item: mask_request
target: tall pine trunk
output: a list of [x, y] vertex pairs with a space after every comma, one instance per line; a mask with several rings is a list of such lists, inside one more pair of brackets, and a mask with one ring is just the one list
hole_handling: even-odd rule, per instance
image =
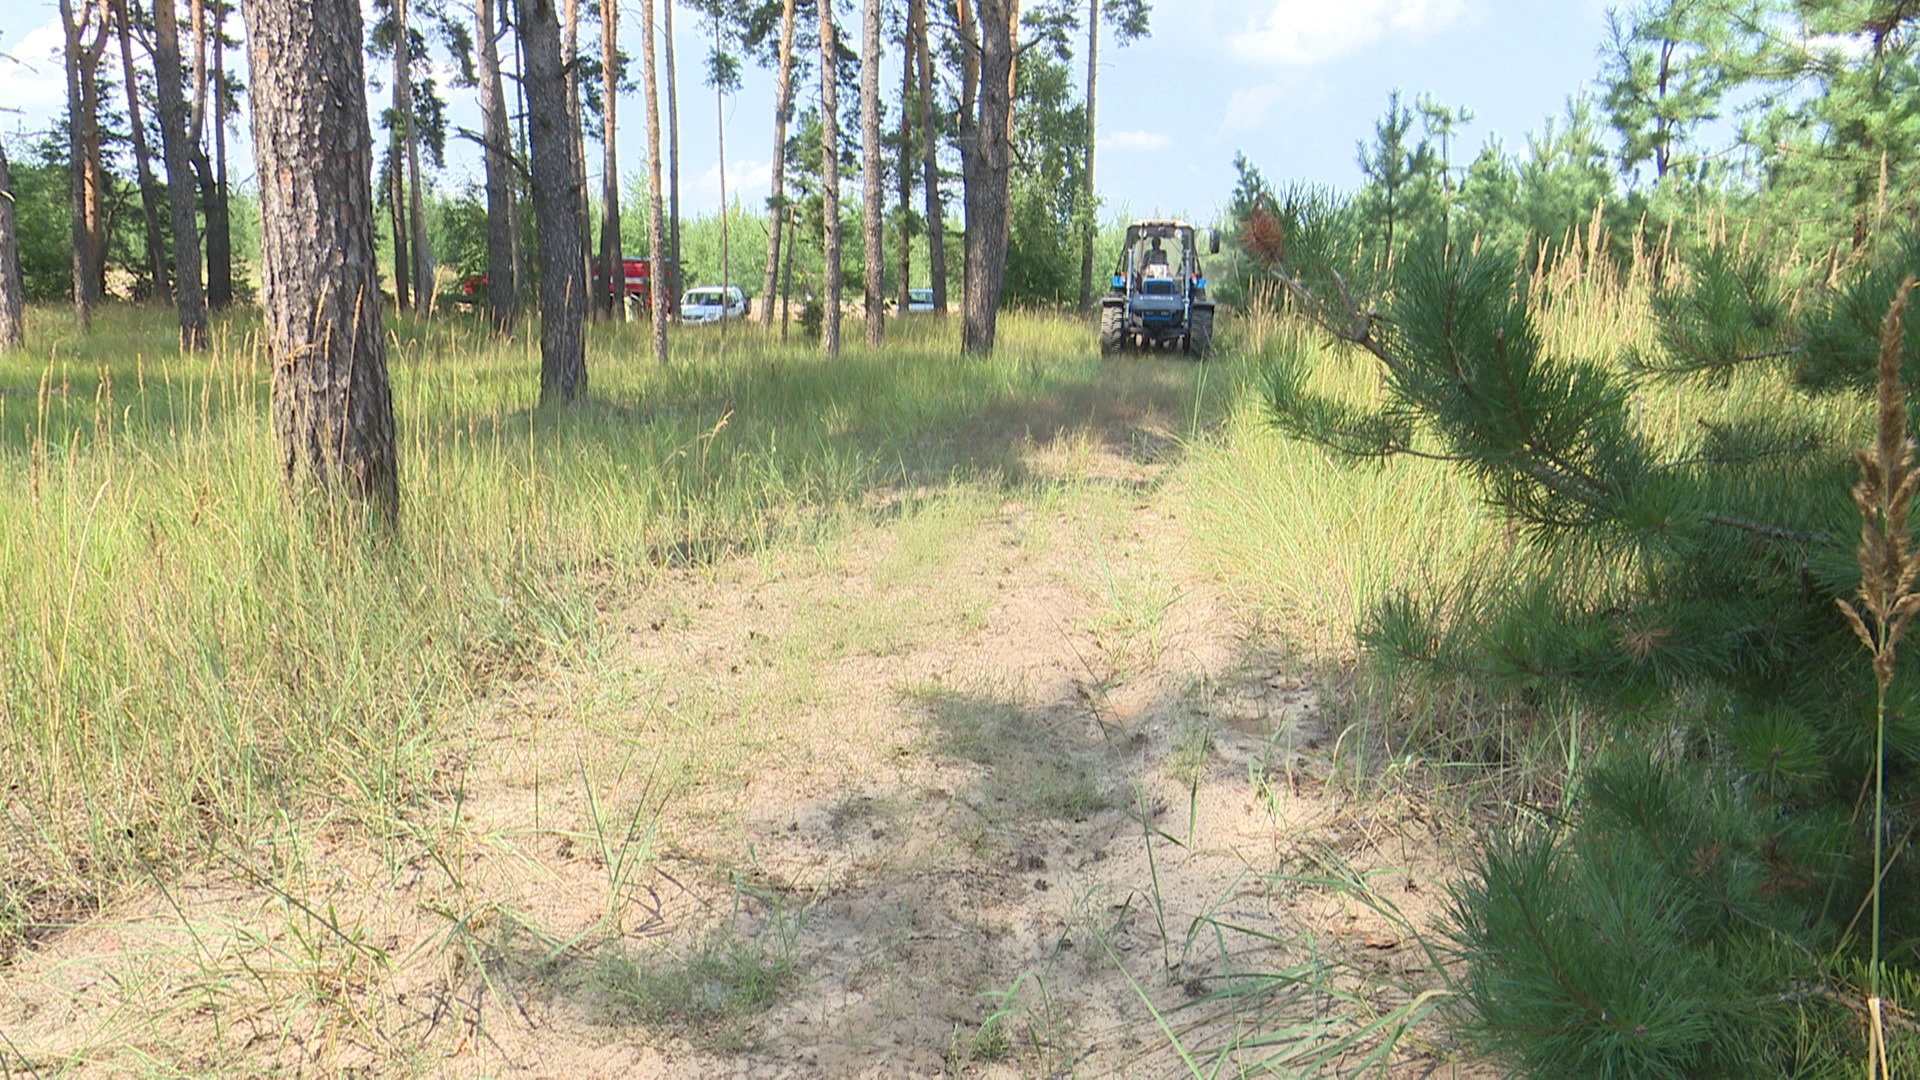
[[790, 206], [787, 212], [787, 231], [790, 237], [785, 245], [784, 264], [781, 280], [781, 341], [784, 345], [788, 341], [789, 329], [790, 303], [793, 280], [792, 262], [794, 250], [797, 246], [797, 210]]
[[[729, 256], [728, 205], [726, 182], [725, 117], [723, 82], [716, 80], [716, 135], [718, 152], [720, 207], [720, 244], [721, 282], [722, 288], [731, 284]], [[724, 294], [720, 330], [723, 341], [727, 332], [727, 319], [725, 315], [725, 299]], [[716, 52], [720, 47], [720, 23], [716, 12], [714, 25]]]
[[880, 70], [880, 0], [865, 0], [861, 68], [862, 86], [863, 262], [866, 343], [874, 349], [883, 344], [885, 329], [885, 297], [883, 235], [885, 189], [879, 115]]
[[430, 310], [433, 299], [433, 264], [425, 220], [424, 197], [420, 163], [418, 125], [411, 85], [411, 35], [407, 0], [394, 0], [396, 28], [396, 106], [400, 111], [405, 151], [406, 185], [410, 240], [414, 309], [423, 314]]
[[478, 52], [477, 70], [486, 144], [483, 154], [487, 203], [488, 307], [492, 331], [503, 336], [511, 333], [519, 316], [519, 238], [516, 222], [513, 165], [508, 149], [512, 137], [506, 106], [498, 43], [505, 22], [495, 14], [494, 0], [477, 0], [475, 9]]
[[1084, 314], [1091, 311], [1095, 228], [1095, 186], [1094, 182], [1097, 86], [1100, 0], [1088, 0], [1088, 29], [1086, 111], [1086, 136], [1081, 213], [1081, 260], [1079, 310]]
[[[578, 35], [580, 16], [580, 0], [565, 0], [562, 17], [562, 60], [571, 128], [569, 147], [579, 185], [573, 194], [577, 204], [575, 219], [578, 229], [577, 246], [582, 262], [582, 271], [590, 281], [593, 271], [590, 198], [586, 178], [584, 109], [580, 98]], [[599, 318], [605, 310], [601, 303], [590, 304], [590, 313]], [[615, 287], [615, 282], [601, 282], [609, 291]]]
[[604, 302], [608, 318], [618, 318], [624, 310], [626, 290], [620, 230], [620, 202], [617, 148], [616, 106], [618, 86], [618, 0], [601, 0], [602, 77], [603, 95], [603, 172], [600, 250], [603, 279], [608, 285]]
[[896, 313], [903, 315], [909, 310], [911, 269], [911, 202], [913, 169], [915, 158], [912, 150], [914, 73], [913, 51], [914, 31], [912, 24], [914, 13], [910, 6], [901, 41], [904, 45], [900, 102], [900, 124], [898, 132], [897, 188], [898, 196], [898, 232]]
[[396, 305], [401, 312], [411, 309], [413, 276], [407, 210], [406, 136], [403, 119], [410, 107], [409, 80], [407, 76], [407, 50], [396, 38], [393, 57], [392, 99], [386, 169], [394, 263], [394, 285]]
[[672, 318], [678, 320], [680, 299], [672, 285], [681, 284], [681, 215], [677, 94], [677, 72], [673, 26], [674, 0], [664, 0], [664, 23], [668, 137], [667, 152], [668, 187], [667, 238], [667, 257], [672, 276], [668, 281], [666, 307]]
[[24, 286], [18, 257], [17, 226], [10, 172], [4, 150], [4, 144], [0, 144], [0, 351], [21, 347], [24, 342]]
[[662, 197], [661, 144], [659, 122], [657, 67], [653, 26], [654, 0], [642, 0], [642, 38], [644, 94], [647, 126], [649, 253], [651, 261], [649, 277], [650, 333], [652, 351], [656, 364], [667, 364], [666, 320], [668, 315], [670, 282], [667, 273]]
[[212, 64], [211, 71], [213, 167], [210, 185], [202, 186], [207, 233], [207, 300], [211, 310], [220, 311], [230, 306], [233, 299], [233, 270], [229, 192], [227, 174], [226, 127], [230, 103], [228, 99], [224, 49], [224, 30], [227, 7], [224, 0], [214, 0], [211, 40]]
[[172, 0], [157, 0], [155, 7], [155, 41], [154, 54], [163, 145], [171, 211], [175, 273], [175, 298], [182, 349], [196, 351], [209, 347], [209, 330], [202, 280], [202, 265], [190, 157], [177, 24]]
[[243, 0], [251, 73], [253, 128], [262, 215], [261, 246], [266, 336], [272, 355], [272, 416], [281, 451], [282, 476], [293, 493], [316, 488], [361, 499], [391, 524], [398, 516], [398, 492], [393, 413], [387, 377], [373, 225], [372, 154], [362, 62], [360, 0]]
[[911, 8], [917, 14], [915, 38], [913, 48], [919, 71], [920, 92], [919, 101], [921, 124], [926, 227], [929, 245], [929, 274], [933, 294], [935, 315], [944, 319], [948, 308], [948, 294], [945, 245], [944, 207], [941, 192], [938, 156], [938, 130], [935, 120], [933, 71], [931, 58], [926, 0], [909, 0]]
[[826, 355], [837, 356], [840, 349], [841, 312], [841, 230], [839, 196], [837, 82], [837, 47], [831, 0], [818, 0], [820, 29], [823, 181], [822, 186], [824, 239], [822, 349]]
[[114, 13], [118, 34], [132, 143], [141, 198], [148, 269], [153, 298], [158, 305], [171, 306], [172, 300], [164, 236], [160, 223], [160, 191], [153, 175], [131, 43], [132, 0], [114, 0]]
[[584, 320], [587, 306], [585, 261], [581, 249], [580, 192], [584, 185], [575, 154], [580, 128], [570, 104], [569, 83], [565, 75], [558, 16], [553, 0], [516, 0], [525, 56], [531, 145], [532, 191], [540, 256], [541, 405], [571, 402], [585, 391], [588, 377], [584, 362]]
[[1014, 28], [1018, 12], [1015, 0], [976, 0], [980, 66], [977, 88], [977, 114], [962, 135], [966, 213], [966, 258], [962, 337], [963, 350], [977, 355], [993, 352], [998, 308], [1003, 286], [1009, 234], [1011, 88], [1015, 72]]
[[784, 0], [783, 5], [776, 91], [776, 106], [769, 206], [768, 249], [761, 296], [765, 298], [758, 318], [762, 327], [771, 328], [773, 316], [773, 300], [777, 286], [783, 237], [783, 225], [787, 217], [784, 185], [786, 130], [792, 103], [791, 96], [792, 52], [796, 0]]
[[[191, 158], [202, 216], [205, 222], [206, 301], [210, 309], [219, 310], [231, 303], [231, 233], [213, 164], [202, 146], [193, 145]], [[225, 271], [223, 284], [216, 284], [222, 276], [221, 267]]]
[[[93, 311], [103, 299], [100, 184], [102, 180], [99, 149], [97, 64], [101, 49], [85, 39], [92, 25], [91, 0], [81, 0], [83, 7], [77, 14], [72, 0], [60, 0], [68, 99], [68, 143], [72, 216], [71, 242], [72, 292], [76, 325], [83, 330], [89, 328]], [[98, 28], [99, 42], [104, 43], [104, 25]]]

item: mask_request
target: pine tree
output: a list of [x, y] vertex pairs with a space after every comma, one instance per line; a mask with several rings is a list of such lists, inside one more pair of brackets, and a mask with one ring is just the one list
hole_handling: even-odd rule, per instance
[[[1920, 820], [1912, 800], [1888, 802], [1882, 829], [1861, 822], [1860, 795], [1875, 785], [1876, 676], [1834, 605], [1862, 589], [1859, 506], [1848, 495], [1855, 463], [1816, 410], [1760, 400], [1739, 415], [1703, 417], [1676, 440], [1636, 421], [1636, 372], [1555, 354], [1542, 331], [1519, 249], [1506, 243], [1450, 243], [1444, 228], [1418, 230], [1388, 276], [1354, 261], [1339, 207], [1302, 202], [1279, 208], [1267, 250], [1298, 310], [1379, 366], [1384, 400], [1371, 409], [1311, 393], [1303, 360], [1282, 356], [1270, 380], [1272, 416], [1283, 430], [1356, 460], [1413, 453], [1464, 473], [1513, 528], [1514, 554], [1459, 581], [1390, 595], [1361, 630], [1368, 652], [1400, 677], [1461, 678], [1540, 708], [1556, 703], [1606, 725], [1598, 758], [1579, 772], [1576, 798], [1551, 827], [1517, 826], [1490, 838], [1474, 875], [1454, 890], [1451, 920], [1465, 964], [1457, 986], [1477, 1042], [1528, 1075], [1677, 1077], [1831, 1074], [1859, 1042], [1843, 1002], [1869, 956], [1864, 912], [1883, 898], [1888, 942], [1920, 934], [1920, 865], [1884, 838], [1905, 836]], [[1782, 356], [1768, 338], [1788, 341], [1804, 394], [1855, 394], [1898, 356], [1906, 378], [1920, 374], [1920, 331], [1893, 332], [1887, 313], [1904, 280], [1920, 270], [1920, 236], [1891, 244], [1834, 288], [1784, 302], [1737, 251], [1677, 272], [1660, 300], [1664, 377], [1689, 377]], [[1909, 792], [1920, 777], [1920, 666], [1903, 657], [1885, 669], [1885, 790]], [[1920, 964], [1909, 949], [1883, 953], [1893, 982], [1908, 985]], [[1880, 442], [1911, 406], [1888, 403], [1883, 373]], [[1707, 328], [1735, 317], [1747, 320], [1740, 334], [1713, 339]]]
[[12, 181], [3, 146], [0, 144], [0, 350], [17, 348], [24, 343], [24, 290], [18, 254], [17, 229]]

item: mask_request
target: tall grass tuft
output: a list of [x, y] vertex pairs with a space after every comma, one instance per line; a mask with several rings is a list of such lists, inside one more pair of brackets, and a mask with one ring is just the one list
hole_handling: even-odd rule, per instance
[[1862, 478], [1852, 491], [1861, 516], [1859, 608], [1843, 598], [1835, 601], [1859, 640], [1870, 654], [1877, 687], [1873, 818], [1873, 878], [1870, 895], [1869, 1028], [1869, 1075], [1890, 1076], [1886, 1055], [1881, 977], [1882, 880], [1886, 871], [1884, 850], [1887, 694], [1894, 677], [1897, 647], [1915, 613], [1920, 610], [1920, 595], [1912, 588], [1920, 572], [1920, 555], [1908, 551], [1908, 508], [1920, 477], [1911, 467], [1912, 443], [1906, 434], [1907, 397], [1900, 380], [1903, 320], [1916, 279], [1908, 277], [1900, 286], [1884, 320], [1877, 362], [1877, 438], [1873, 449], [1856, 451]]

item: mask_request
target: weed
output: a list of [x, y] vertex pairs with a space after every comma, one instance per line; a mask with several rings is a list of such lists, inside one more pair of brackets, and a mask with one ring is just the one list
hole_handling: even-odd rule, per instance
[[[793, 977], [803, 913], [789, 911], [774, 898], [736, 883], [736, 909], [731, 918], [697, 940], [683, 955], [661, 950], [637, 954], [615, 941], [606, 948], [588, 976], [609, 1020], [654, 1025], [676, 1020], [715, 1030], [732, 1039], [743, 1036], [739, 1023], [768, 1007]], [[743, 933], [738, 902], [751, 896], [774, 906], [757, 934]]]

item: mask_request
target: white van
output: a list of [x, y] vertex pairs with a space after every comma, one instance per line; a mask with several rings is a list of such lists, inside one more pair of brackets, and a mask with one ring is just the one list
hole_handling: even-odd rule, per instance
[[744, 318], [747, 313], [747, 300], [739, 286], [707, 286], [689, 289], [681, 301], [681, 318], [684, 324], [703, 324], [728, 319]]

